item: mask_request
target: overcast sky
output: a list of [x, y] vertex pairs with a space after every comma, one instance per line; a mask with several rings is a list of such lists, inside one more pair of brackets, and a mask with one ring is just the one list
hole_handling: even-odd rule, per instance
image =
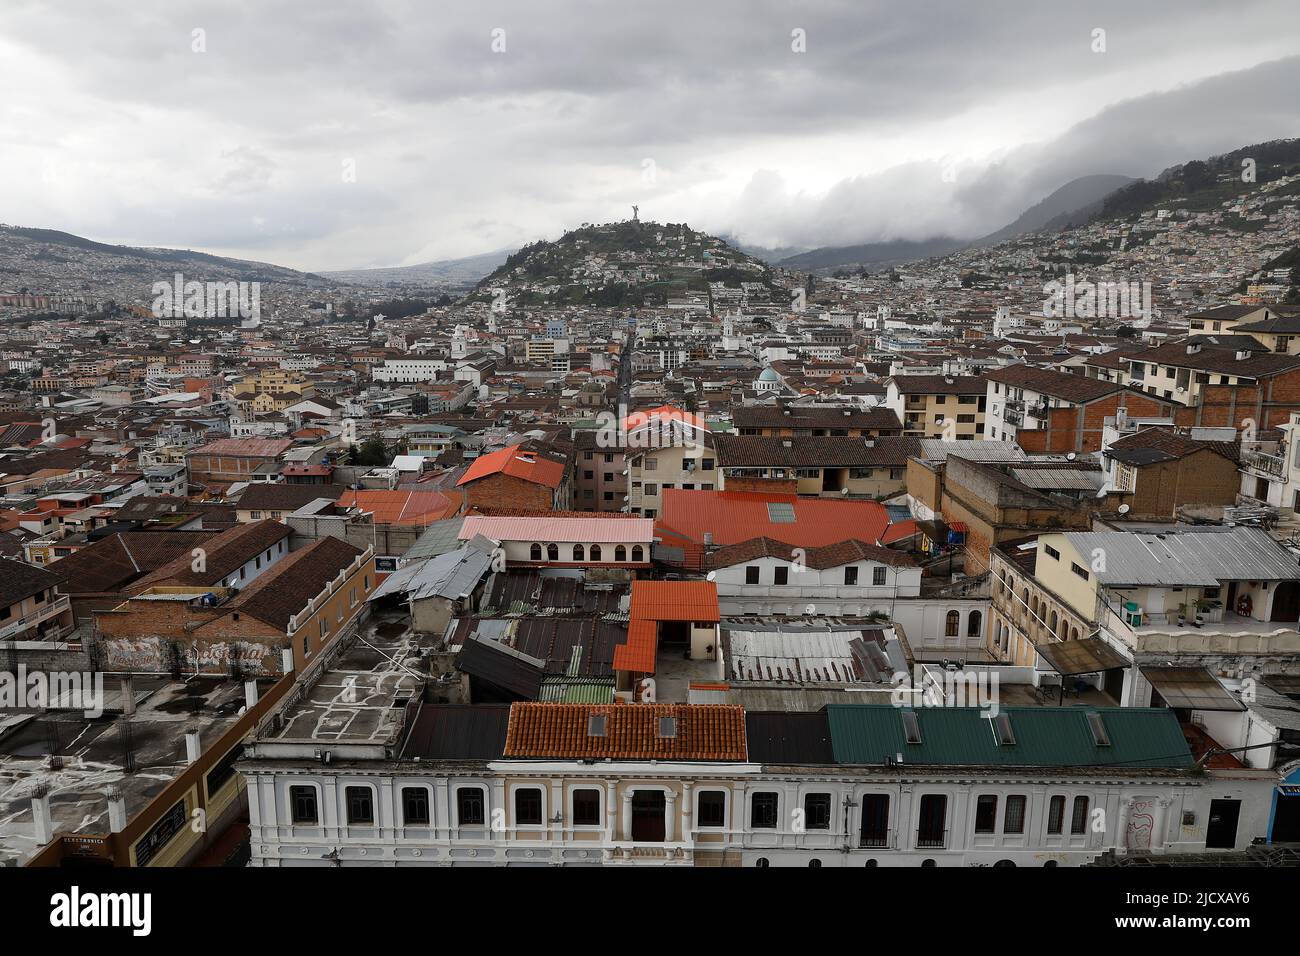
[[512, 247], [583, 223], [627, 218], [636, 202], [644, 220], [677, 221], [760, 245], [821, 245], [949, 235], [969, 238], [996, 229], [1072, 177], [1096, 173], [1152, 175], [1168, 165], [1259, 141], [1300, 135], [1300, 8], [1296, 0], [1061, 2], [688, 0], [353, 2], [122, 0], [46, 3], [4, 0], [0, 4], [0, 222], [62, 229], [102, 241], [192, 248], [317, 270], [412, 264]]

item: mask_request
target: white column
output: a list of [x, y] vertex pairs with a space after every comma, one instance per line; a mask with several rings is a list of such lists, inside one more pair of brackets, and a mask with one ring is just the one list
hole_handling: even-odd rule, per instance
[[665, 843], [670, 843], [674, 841], [676, 832], [675, 827], [677, 808], [677, 794], [670, 791], [665, 796]]
[[631, 842], [632, 838], [632, 806], [633, 792], [629, 789], [622, 794], [622, 802], [621, 825], [620, 827], [621, 839], [626, 842]]

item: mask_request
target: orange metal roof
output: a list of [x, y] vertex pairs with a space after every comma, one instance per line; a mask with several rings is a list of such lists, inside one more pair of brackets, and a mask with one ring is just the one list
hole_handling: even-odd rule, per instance
[[456, 485], [461, 486], [478, 479], [501, 473], [554, 488], [559, 486], [564, 476], [565, 469], [563, 464], [533, 452], [520, 451], [522, 443], [482, 456], [474, 460]]
[[708, 581], [637, 581], [632, 582], [627, 642], [614, 648], [613, 666], [615, 670], [654, 674], [657, 654], [658, 621], [694, 621], [713, 624], [720, 620], [716, 584]]
[[[711, 533], [715, 544], [724, 546], [764, 536], [797, 547], [818, 547], [837, 543], [850, 537], [873, 543], [892, 540], [889, 515], [884, 506], [875, 501], [801, 497], [791, 494], [666, 489], [662, 493], [663, 507], [658, 526], [698, 543], [703, 543], [705, 533]], [[794, 521], [773, 521], [768, 504], [788, 504], [793, 511]]]
[[[516, 758], [627, 759], [742, 761], [748, 759], [743, 707], [735, 705], [644, 704], [600, 705], [529, 702], [512, 704], [503, 756]], [[605, 716], [605, 735], [589, 736], [589, 716]], [[675, 736], [659, 736], [659, 718], [675, 718]]]
[[346, 491], [338, 500], [337, 504], [341, 506], [355, 506], [363, 511], [373, 513], [374, 524], [397, 525], [422, 525], [456, 515], [460, 505], [460, 500], [436, 491], [366, 490]]

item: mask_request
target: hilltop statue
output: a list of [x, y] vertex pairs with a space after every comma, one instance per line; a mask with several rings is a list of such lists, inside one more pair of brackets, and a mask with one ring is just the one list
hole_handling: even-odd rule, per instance
[[633, 222], [639, 221], [638, 219], [639, 205], [632, 205], [633, 215]]

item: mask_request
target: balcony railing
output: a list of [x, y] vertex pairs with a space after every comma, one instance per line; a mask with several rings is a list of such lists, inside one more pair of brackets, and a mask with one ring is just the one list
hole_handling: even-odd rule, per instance
[[1243, 467], [1274, 477], [1283, 477], [1285, 473], [1285, 461], [1281, 456], [1269, 454], [1261, 451], [1243, 451], [1240, 456]]
[[70, 607], [70, 599], [65, 595], [61, 595], [30, 615], [10, 622], [0, 629], [0, 640], [6, 640], [51, 618]]
[[942, 848], [946, 847], [947, 837], [947, 829], [940, 833], [927, 832], [925, 833], [918, 832], [916, 844], [917, 848]]

